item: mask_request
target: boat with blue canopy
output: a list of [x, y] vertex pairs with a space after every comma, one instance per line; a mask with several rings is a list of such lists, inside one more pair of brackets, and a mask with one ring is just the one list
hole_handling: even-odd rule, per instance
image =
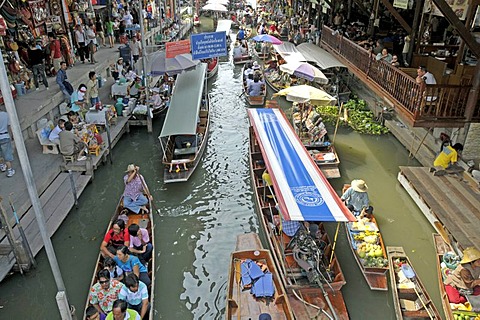
[[286, 288], [296, 319], [307, 319], [309, 314], [320, 312], [325, 317], [331, 319], [349, 319], [348, 314], [341, 290], [346, 281], [334, 251], [334, 246], [324, 228], [323, 222], [344, 222], [356, 220], [352, 213], [347, 209], [309, 154], [296, 134], [282, 110], [273, 108], [247, 110], [251, 124], [250, 133], [250, 163], [252, 179], [256, 192], [259, 220]]
[[206, 73], [207, 65], [201, 62], [195, 69], [179, 74], [177, 77], [169, 108], [168, 109], [162, 130], [159, 136], [163, 154], [161, 159], [164, 166], [164, 183], [181, 182], [187, 181], [193, 173], [197, 166], [206, 147], [208, 138], [209, 120], [209, 98], [206, 92]]

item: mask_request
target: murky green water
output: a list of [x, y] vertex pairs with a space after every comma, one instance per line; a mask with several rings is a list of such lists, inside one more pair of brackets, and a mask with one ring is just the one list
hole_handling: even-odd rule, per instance
[[[203, 160], [189, 183], [163, 185], [159, 146], [157, 136], [161, 128], [161, 121], [154, 122], [154, 132], [151, 136], [143, 129], [136, 130], [122, 138], [114, 151], [114, 164], [103, 166], [95, 172], [95, 179], [80, 198], [80, 206], [71, 212], [52, 239], [67, 288], [70, 303], [77, 307], [77, 316], [81, 317], [101, 239], [123, 189], [121, 180], [127, 165], [133, 161], [140, 166], [161, 213], [155, 217], [157, 266], [155, 289], [155, 301], [156, 319], [223, 319], [229, 256], [234, 247], [237, 233], [258, 232], [258, 228], [248, 168], [248, 121], [243, 100], [237, 96], [241, 93], [241, 68], [223, 62], [211, 86], [212, 104], [212, 118], [209, 141]], [[433, 230], [416, 206], [396, 180], [399, 165], [417, 165], [393, 136], [371, 137], [340, 129], [335, 144], [341, 159], [342, 178], [331, 181], [336, 190], [340, 190], [342, 185], [356, 178], [366, 179], [369, 189], [369, 193], [386, 245], [403, 246], [414, 264], [416, 270], [440, 308], [433, 247], [431, 234]], [[37, 256], [39, 267], [25, 276], [15, 275], [0, 283], [0, 319], [60, 319], [55, 302], [56, 287], [44, 251]], [[336, 250], [348, 283], [342, 290], [352, 319], [395, 319], [390, 292], [373, 292], [369, 290], [347, 245], [342, 227]], [[329, 225], [331, 239], [336, 225]]]

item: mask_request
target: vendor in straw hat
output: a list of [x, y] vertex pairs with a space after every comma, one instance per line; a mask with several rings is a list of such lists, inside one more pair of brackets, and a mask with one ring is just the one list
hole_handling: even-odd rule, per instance
[[359, 179], [351, 181], [351, 186], [347, 189], [341, 197], [341, 200], [345, 202], [348, 208], [356, 215], [360, 214], [365, 207], [365, 209], [369, 208], [369, 198], [367, 192], [368, 188], [364, 180]]
[[150, 193], [146, 184], [143, 176], [139, 172], [139, 167], [133, 164], [129, 164], [127, 168], [127, 173], [124, 177], [125, 188], [123, 196], [123, 207], [137, 214], [141, 211], [144, 213], [148, 213], [148, 210], [146, 206], [148, 203], [147, 194], [151, 201], [153, 199]]
[[463, 303], [467, 302], [465, 295], [480, 295], [480, 251], [473, 247], [467, 247], [463, 253], [463, 258], [455, 270], [449, 273], [445, 281], [445, 289], [450, 303]]

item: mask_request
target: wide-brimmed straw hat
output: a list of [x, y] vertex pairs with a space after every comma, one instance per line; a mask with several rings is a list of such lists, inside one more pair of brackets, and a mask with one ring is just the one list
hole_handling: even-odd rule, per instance
[[475, 261], [479, 259], [480, 259], [480, 251], [474, 247], [467, 247], [463, 252], [463, 258], [460, 262], [461, 264], [468, 263]]
[[130, 172], [135, 170], [136, 169], [136, 165], [134, 164], [129, 164], [127, 167], [127, 168], [126, 172]]
[[353, 180], [351, 184], [351, 186], [355, 191], [360, 192], [367, 192], [368, 188], [364, 180], [363, 180], [357, 179], [359, 180]]

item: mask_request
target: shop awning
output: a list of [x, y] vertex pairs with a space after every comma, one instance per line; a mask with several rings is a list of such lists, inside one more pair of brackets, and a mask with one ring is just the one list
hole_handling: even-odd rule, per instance
[[282, 44], [278, 45], [273, 45], [274, 49], [278, 52], [287, 63], [294, 63], [303, 62], [307, 61], [303, 55], [302, 55], [292, 42], [283, 42]]
[[207, 65], [201, 62], [195, 69], [179, 74], [177, 78], [170, 103], [161, 133], [159, 138], [175, 135], [192, 135], [196, 134], [197, 125], [199, 110], [201, 105], [205, 80], [205, 76]]
[[345, 206], [304, 147], [281, 109], [260, 108], [256, 109], [248, 109], [249, 117], [261, 149], [266, 166], [272, 180], [280, 209], [286, 220], [301, 221], [355, 221], [356, 219], [353, 215]]
[[326, 69], [334, 67], [347, 67], [331, 54], [318, 46], [312, 43], [303, 43], [297, 46], [298, 51], [303, 54], [306, 59], [306, 61], [314, 63], [321, 69]]

